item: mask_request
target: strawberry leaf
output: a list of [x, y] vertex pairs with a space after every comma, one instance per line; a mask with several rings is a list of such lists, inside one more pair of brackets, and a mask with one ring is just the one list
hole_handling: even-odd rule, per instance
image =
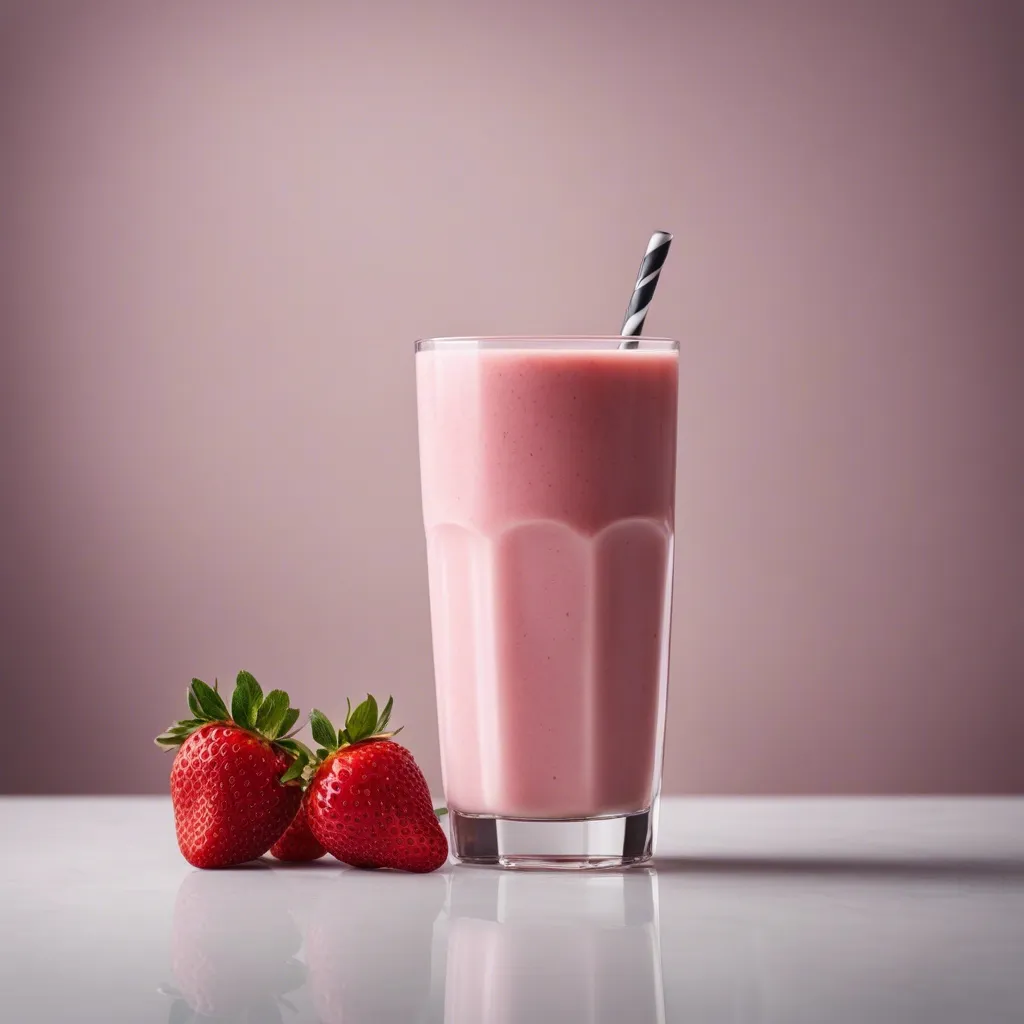
[[337, 748], [339, 744], [334, 728], [329, 719], [317, 709], [313, 709], [310, 714], [310, 726], [314, 740], [322, 747], [329, 751]]
[[243, 670], [238, 673], [235, 689], [232, 698], [232, 717], [236, 723], [244, 728], [251, 728], [255, 726], [262, 699], [262, 689], [252, 674]]
[[198, 720], [183, 720], [176, 723], [156, 738], [154, 742], [159, 746], [165, 749], [170, 749], [180, 745], [200, 726], [206, 723]]
[[278, 689], [269, 692], [264, 699], [256, 717], [255, 726], [257, 731], [269, 738], [273, 738], [279, 735], [280, 728], [289, 710], [290, 701], [287, 693]]
[[329, 750], [323, 747], [317, 747], [316, 755], [319, 760], [323, 760], [329, 756], [330, 752]]
[[[202, 710], [197, 698], [191, 687], [187, 690], [187, 700], [189, 708], [196, 719], [205, 719], [205, 714]], [[203, 681], [194, 679], [193, 683]]]
[[383, 733], [390, 719], [394, 701], [393, 696], [389, 696], [384, 708], [379, 717], [375, 730], [376, 733]]
[[251, 695], [247, 688], [238, 685], [233, 693], [231, 701], [231, 718], [239, 725], [244, 728], [248, 727], [250, 714], [252, 709], [251, 702]]
[[284, 717], [277, 731], [277, 736], [285, 736], [290, 732], [297, 721], [300, 714], [299, 709], [293, 708], [289, 708], [286, 712]]
[[448, 814], [448, 810], [447, 807], [442, 807], [434, 809], [434, 813], [436, 817], [440, 818]]
[[354, 743], [373, 735], [378, 719], [378, 710], [375, 698], [368, 694], [366, 700], [359, 704], [352, 712], [346, 724], [346, 731], [349, 736], [350, 742]]
[[226, 706], [218, 693], [200, 679], [192, 679], [192, 691], [201, 710], [208, 719], [221, 721], [228, 721], [230, 717]]
[[260, 685], [252, 674], [245, 670], [241, 670], [236, 677], [236, 685], [246, 685], [257, 698], [262, 698], [262, 689]]
[[288, 768], [279, 779], [283, 785], [301, 778], [303, 772], [308, 765], [309, 761], [308, 757], [303, 753], [296, 757]]
[[297, 739], [290, 738], [276, 741], [276, 745], [287, 751], [296, 757], [303, 755], [309, 760], [313, 759], [312, 753], [306, 745]]

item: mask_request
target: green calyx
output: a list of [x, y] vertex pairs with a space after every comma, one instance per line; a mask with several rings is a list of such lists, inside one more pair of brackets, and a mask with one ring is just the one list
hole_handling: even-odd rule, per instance
[[192, 717], [177, 722], [154, 740], [164, 750], [176, 749], [195, 731], [211, 722], [221, 722], [234, 725], [272, 743], [293, 756], [294, 760], [280, 780], [284, 783], [300, 780], [313, 758], [309, 748], [294, 738], [295, 726], [300, 714], [299, 710], [291, 707], [289, 695], [284, 691], [275, 689], [264, 695], [260, 685], [252, 674], [244, 670], [238, 673], [229, 711], [218, 691], [217, 681], [212, 688], [202, 680], [194, 677], [187, 692], [187, 700]]
[[389, 732], [385, 731], [393, 709], [393, 698], [389, 697], [382, 711], [378, 712], [377, 702], [371, 694], [353, 709], [347, 700], [347, 712], [344, 727], [336, 730], [327, 716], [317, 709], [311, 711], [309, 720], [313, 738], [319, 746], [315, 755], [320, 761], [333, 752], [348, 746], [370, 739], [388, 739], [400, 732], [401, 728]]

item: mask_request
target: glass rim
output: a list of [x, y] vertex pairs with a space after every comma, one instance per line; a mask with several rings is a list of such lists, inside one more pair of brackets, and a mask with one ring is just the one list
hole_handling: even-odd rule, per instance
[[635, 348], [619, 349], [625, 338], [621, 335], [574, 335], [538, 334], [533, 335], [506, 335], [420, 338], [415, 343], [415, 352], [462, 350], [525, 350], [540, 351], [545, 350], [606, 352], [611, 351], [635, 352], [639, 351], [678, 352], [680, 346], [677, 340], [665, 337], [641, 336], [630, 339], [636, 342]]

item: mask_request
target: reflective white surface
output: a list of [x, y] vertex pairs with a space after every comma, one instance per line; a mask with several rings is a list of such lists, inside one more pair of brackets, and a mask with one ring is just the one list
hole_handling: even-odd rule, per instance
[[350, 871], [329, 860], [300, 868], [260, 864], [228, 872], [193, 872], [176, 851], [169, 801], [153, 799], [7, 799], [0, 800], [0, 1019], [15, 1022], [184, 1022], [189, 1020], [542, 1024], [552, 1022], [779, 1022], [981, 1024], [1024, 1021], [1024, 800], [915, 800], [665, 801], [655, 868], [618, 874], [516, 874], [458, 867], [418, 877]]

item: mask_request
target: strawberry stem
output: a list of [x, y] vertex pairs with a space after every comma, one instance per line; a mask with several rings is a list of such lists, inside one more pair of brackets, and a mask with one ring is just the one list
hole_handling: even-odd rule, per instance
[[348, 698], [345, 725], [336, 730], [330, 719], [320, 710], [312, 709], [309, 720], [313, 738], [319, 745], [315, 755], [321, 759], [342, 748], [370, 739], [387, 739], [400, 732], [401, 728], [389, 732], [385, 731], [390, 720], [394, 702], [393, 697], [389, 697], [382, 711], [378, 712], [378, 705], [373, 695], [368, 694], [365, 700], [353, 708]]
[[[299, 776], [314, 757], [305, 745], [293, 738], [292, 730], [299, 718], [299, 710], [291, 707], [289, 695], [284, 690], [272, 690], [264, 696], [261, 686], [252, 674], [244, 670], [238, 673], [235, 690], [231, 696], [231, 712], [219, 694], [217, 684], [211, 687], [199, 678], [193, 678], [187, 693], [187, 704], [193, 717], [178, 721], [155, 739], [156, 744], [164, 750], [174, 750], [198, 729], [212, 722], [221, 722], [234, 725], [282, 748], [303, 764], [298, 770]], [[290, 771], [296, 766], [293, 761]]]

